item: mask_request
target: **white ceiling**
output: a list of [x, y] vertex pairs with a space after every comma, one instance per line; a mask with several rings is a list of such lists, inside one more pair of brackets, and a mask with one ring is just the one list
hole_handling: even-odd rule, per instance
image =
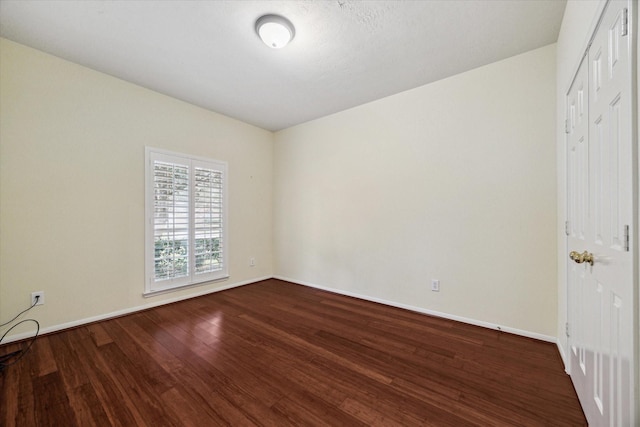
[[[535, 0], [315, 1], [197, 1], [0, 0], [0, 36], [205, 108], [227, 115], [269, 130], [278, 130], [422, 85], [555, 42], [558, 35], [566, 0]], [[270, 49], [261, 42], [254, 30], [255, 20], [268, 12], [283, 15], [295, 25], [296, 33], [293, 43], [280, 50]]]

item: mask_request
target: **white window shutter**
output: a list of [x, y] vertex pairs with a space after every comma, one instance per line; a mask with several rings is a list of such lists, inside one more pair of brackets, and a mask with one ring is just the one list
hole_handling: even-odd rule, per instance
[[147, 214], [146, 251], [146, 279], [145, 295], [170, 289], [228, 277], [226, 229], [226, 184], [227, 163], [147, 148], [146, 210]]

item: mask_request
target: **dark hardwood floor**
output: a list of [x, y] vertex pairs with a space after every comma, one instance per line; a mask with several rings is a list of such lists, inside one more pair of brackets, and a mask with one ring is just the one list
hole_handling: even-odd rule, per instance
[[[587, 425], [568, 376], [564, 372], [556, 347], [552, 344], [350, 298], [276, 280], [270, 280], [40, 337], [25, 358], [0, 374], [0, 425], [7, 426], [145, 426], [290, 425], [356, 426], [360, 425], [401, 426], [427, 425], [440, 426], [579, 426]], [[14, 343], [0, 347], [0, 356], [23, 345]]]

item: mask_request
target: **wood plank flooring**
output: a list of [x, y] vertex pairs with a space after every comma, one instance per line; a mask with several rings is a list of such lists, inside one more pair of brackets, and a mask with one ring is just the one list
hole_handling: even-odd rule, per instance
[[[552, 344], [389, 307], [276, 280], [270, 280], [40, 337], [25, 358], [0, 374], [0, 426], [250, 426], [254, 425], [275, 426], [580, 426], [587, 425], [568, 376], [564, 372], [556, 347]], [[0, 355], [16, 349], [21, 345], [14, 343], [0, 347]]]

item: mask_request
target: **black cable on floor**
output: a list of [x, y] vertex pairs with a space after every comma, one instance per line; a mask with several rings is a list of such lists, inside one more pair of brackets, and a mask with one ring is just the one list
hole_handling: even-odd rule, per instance
[[[14, 351], [4, 355], [0, 355], [0, 372], [2, 372], [8, 367], [18, 362], [31, 348], [38, 336], [40, 327], [39, 322], [34, 319], [25, 319], [15, 324], [6, 331], [0, 338], [0, 344], [9, 332], [21, 324], [28, 322], [34, 322], [36, 325], [36, 332], [29, 343], [26, 348]], [[34, 303], [28, 308], [17, 314], [14, 318], [7, 322], [0, 325], [2, 327], [10, 324], [16, 320], [19, 316], [33, 308], [37, 304], [39, 297], [36, 297]]]

